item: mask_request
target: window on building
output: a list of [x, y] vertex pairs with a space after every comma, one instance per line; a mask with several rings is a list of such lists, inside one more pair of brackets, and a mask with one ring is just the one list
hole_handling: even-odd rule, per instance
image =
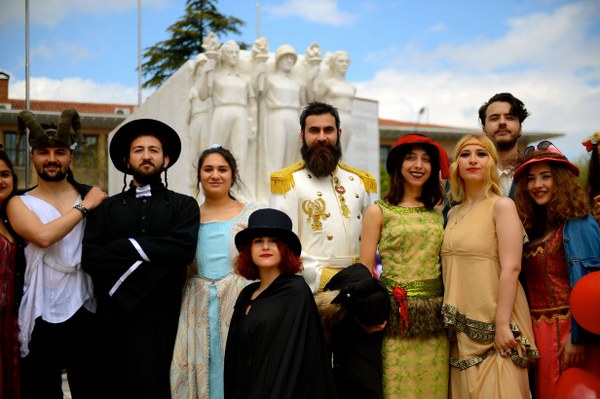
[[24, 167], [26, 162], [28, 162], [27, 150], [26, 141], [26, 137], [23, 135], [17, 150], [17, 142], [16, 144], [17, 137], [16, 132], [4, 132], [4, 150], [13, 164], [14, 167]]
[[25, 188], [26, 182], [26, 163], [30, 161], [27, 152], [27, 143], [26, 136], [22, 136], [18, 148], [16, 141], [17, 136], [16, 132], [4, 132], [4, 142], [3, 149], [7, 154], [13, 165], [14, 171], [17, 176], [20, 190], [21, 189]]
[[96, 169], [98, 166], [98, 136], [94, 135], [84, 135], [86, 143], [82, 144], [79, 144], [75, 152], [74, 163], [74, 168], [77, 170], [81, 168], [90, 169]]

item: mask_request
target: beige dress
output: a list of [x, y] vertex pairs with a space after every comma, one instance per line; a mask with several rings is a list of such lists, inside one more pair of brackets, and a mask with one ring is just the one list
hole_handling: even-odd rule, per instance
[[535, 345], [528, 305], [522, 286], [518, 284], [517, 294], [511, 321], [511, 328], [519, 344], [516, 352], [505, 358], [501, 357], [494, 348], [495, 332], [495, 317], [499, 285], [500, 269], [496, 230], [492, 210], [499, 197], [495, 196], [477, 203], [466, 214], [461, 214], [460, 205], [450, 214], [441, 250], [443, 279], [445, 288], [443, 309], [444, 322], [451, 340], [450, 363], [450, 389], [452, 398], [511, 398], [530, 398], [527, 369], [530, 359], [539, 357]]

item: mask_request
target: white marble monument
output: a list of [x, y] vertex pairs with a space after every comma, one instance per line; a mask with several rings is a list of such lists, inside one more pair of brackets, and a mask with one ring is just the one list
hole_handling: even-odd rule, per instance
[[[267, 38], [257, 39], [251, 51], [242, 51], [234, 40], [220, 44], [215, 35], [211, 34], [203, 41], [204, 52], [182, 66], [127, 119], [154, 118], [167, 123], [179, 133], [182, 143], [182, 152], [178, 161], [168, 172], [168, 184], [171, 189], [200, 198], [202, 194], [197, 192], [197, 159], [204, 148], [216, 143], [230, 149], [237, 159], [243, 185], [241, 191], [234, 194], [243, 199], [254, 199], [266, 205], [268, 201], [270, 173], [299, 160], [301, 143], [299, 116], [304, 106], [314, 100], [327, 102], [337, 107], [341, 116], [343, 161], [355, 167], [367, 170], [379, 177], [379, 134], [377, 101], [355, 98], [356, 87], [345, 79], [350, 59], [348, 53], [341, 51], [326, 54], [323, 61], [322, 50], [316, 43], [311, 44], [304, 55], [299, 55], [293, 47], [287, 44], [280, 45], [270, 53]], [[123, 189], [123, 175], [110, 164], [109, 169], [109, 194], [115, 194]]]

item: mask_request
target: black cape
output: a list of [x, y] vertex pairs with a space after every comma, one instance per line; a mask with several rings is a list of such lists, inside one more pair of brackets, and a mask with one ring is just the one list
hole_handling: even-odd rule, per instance
[[[187, 265], [193, 261], [196, 249], [199, 223], [199, 208], [194, 198], [167, 190], [161, 183], [151, 185], [152, 197], [135, 198], [135, 189], [111, 197], [89, 214], [83, 242], [82, 266], [92, 278], [98, 303], [97, 313], [99, 325], [98, 340], [99, 398], [170, 398], [169, 373], [179, 316], [184, 275]], [[140, 245], [150, 262], [143, 261], [136, 270], [127, 277], [111, 298], [109, 292], [118, 279], [137, 261], [143, 260], [128, 238], [134, 238]]]
[[228, 335], [225, 358], [225, 398], [285, 399], [294, 398], [319, 399], [337, 398], [331, 366], [331, 357], [326, 347], [317, 309], [312, 293], [302, 277], [296, 275], [282, 274], [264, 291], [253, 301], [250, 312], [245, 316], [245, 311], [250, 302], [251, 295], [258, 288], [259, 282], [247, 286], [240, 294], [236, 303]]

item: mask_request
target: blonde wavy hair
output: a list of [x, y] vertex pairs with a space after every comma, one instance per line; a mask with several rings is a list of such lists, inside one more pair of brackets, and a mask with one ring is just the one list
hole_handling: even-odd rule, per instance
[[454, 160], [450, 167], [449, 173], [450, 175], [450, 193], [452, 201], [463, 202], [465, 195], [465, 186], [463, 178], [460, 175], [458, 168], [458, 162], [459, 156], [463, 148], [468, 145], [473, 144], [479, 145], [484, 148], [489, 155], [489, 161], [485, 170], [484, 180], [486, 195], [488, 198], [494, 194], [500, 196], [500, 190], [499, 179], [496, 166], [498, 161], [498, 156], [497, 151], [492, 141], [485, 134], [470, 134], [465, 136], [456, 144], [454, 152]]

